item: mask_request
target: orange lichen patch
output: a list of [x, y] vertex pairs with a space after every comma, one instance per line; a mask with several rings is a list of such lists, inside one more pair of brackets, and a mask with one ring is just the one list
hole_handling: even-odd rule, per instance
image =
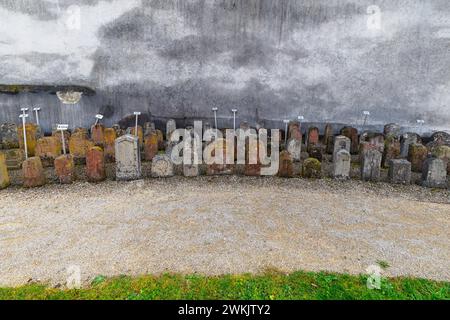
[[61, 155], [55, 159], [54, 163], [56, 175], [57, 175], [61, 184], [68, 184], [73, 183], [76, 177], [75, 174], [75, 167], [73, 157], [70, 155]]
[[84, 131], [79, 131], [75, 133], [70, 137], [69, 144], [70, 154], [73, 156], [75, 161], [79, 159], [85, 159], [86, 157], [87, 152], [90, 148], [94, 146], [93, 142], [87, 139], [87, 135]]
[[0, 189], [3, 189], [9, 186], [10, 185], [10, 181], [7, 168], [6, 161], [6, 156], [1, 151], [0, 153]]
[[158, 135], [155, 130], [145, 137], [144, 144], [144, 156], [145, 160], [150, 161], [158, 154], [159, 144], [159, 140]]
[[[39, 129], [39, 127], [35, 124], [31, 123], [27, 123], [25, 126], [27, 144], [28, 156], [34, 156], [35, 154], [36, 147], [37, 143], [37, 136]], [[23, 150], [25, 150], [24, 143], [24, 138], [23, 125], [20, 125], [17, 130], [18, 132], [19, 143], [19, 147]]]
[[45, 137], [38, 139], [36, 147], [36, 156], [40, 157], [42, 162], [44, 166], [52, 166], [55, 159], [61, 154], [62, 150], [62, 144], [58, 137], [50, 136], [52, 137]]
[[106, 128], [104, 131], [104, 148], [105, 160], [109, 162], [113, 162], [115, 159], [115, 141], [117, 137], [116, 130], [113, 128]]

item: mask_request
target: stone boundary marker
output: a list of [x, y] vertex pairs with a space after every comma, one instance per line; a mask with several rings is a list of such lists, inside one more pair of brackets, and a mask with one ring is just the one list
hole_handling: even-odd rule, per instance
[[139, 138], [130, 134], [126, 134], [116, 139], [115, 144], [116, 172], [116, 180], [137, 180], [141, 178], [141, 162], [139, 142]]

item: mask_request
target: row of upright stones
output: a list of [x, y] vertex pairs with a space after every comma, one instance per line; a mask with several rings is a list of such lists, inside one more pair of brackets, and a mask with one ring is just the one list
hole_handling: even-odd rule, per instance
[[[107, 129], [101, 124], [92, 125], [89, 136], [88, 129], [78, 128], [71, 133], [64, 132], [64, 143], [70, 153], [62, 155], [62, 142], [61, 131], [54, 131], [50, 137], [43, 137], [40, 130], [35, 124], [26, 124], [26, 130], [29, 159], [24, 160], [23, 132], [23, 128], [10, 124], [5, 124], [0, 127], [1, 146], [5, 151], [0, 153], [0, 189], [9, 186], [8, 168], [15, 169], [22, 167], [25, 187], [39, 186], [46, 183], [43, 167], [53, 166], [61, 183], [72, 183], [75, 179], [75, 164], [86, 164], [86, 175], [89, 181], [98, 182], [106, 179], [105, 162], [116, 162], [116, 179], [121, 180], [132, 180], [141, 178], [141, 153], [145, 161], [152, 161], [152, 177], [165, 177], [174, 175], [174, 168], [170, 156], [173, 145], [169, 142], [165, 143], [162, 131], [156, 129], [153, 123], [146, 123], [144, 127], [130, 128], [123, 130], [117, 125]], [[313, 127], [308, 129], [305, 143], [306, 151], [304, 151], [300, 123], [292, 121], [288, 126], [286, 146], [280, 154], [278, 175], [282, 177], [294, 177], [294, 163], [305, 159], [302, 164], [302, 176], [309, 178], [320, 178], [322, 174], [321, 162], [325, 154], [332, 154], [333, 167], [332, 176], [337, 179], [348, 179], [350, 175], [352, 155], [359, 155], [361, 180], [378, 181], [382, 167], [389, 167], [389, 180], [394, 183], [411, 183], [411, 171], [422, 172], [422, 185], [429, 187], [446, 187], [446, 176], [450, 169], [450, 136], [443, 132], [434, 134], [430, 143], [423, 145], [420, 136], [414, 133], [400, 135], [398, 125], [392, 124], [386, 125], [383, 133], [367, 132], [359, 134], [356, 128], [344, 127], [336, 137], [332, 125], [327, 125], [322, 139], [320, 139], [319, 128]], [[232, 174], [234, 165], [225, 164], [213, 164], [207, 166], [207, 175]], [[262, 166], [259, 158], [256, 164], [245, 164], [244, 174], [251, 176], [260, 175]], [[184, 176], [196, 176], [200, 174], [198, 165], [184, 164], [183, 171]], [[176, 128], [175, 120], [168, 120], [166, 127], [166, 135], [167, 141]], [[217, 150], [222, 149], [226, 158], [226, 147], [225, 140], [219, 139], [214, 142]], [[248, 123], [242, 123], [241, 129], [249, 129]], [[189, 133], [193, 134], [192, 128], [187, 128]], [[223, 147], [217, 148], [217, 142]], [[265, 147], [258, 144], [256, 148]]]

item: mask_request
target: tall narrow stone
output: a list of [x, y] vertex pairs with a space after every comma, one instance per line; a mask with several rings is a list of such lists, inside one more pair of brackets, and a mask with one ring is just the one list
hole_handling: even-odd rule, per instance
[[391, 159], [389, 165], [389, 170], [388, 174], [389, 180], [391, 183], [400, 184], [410, 184], [411, 180], [411, 163], [408, 161], [404, 159]]
[[6, 162], [6, 157], [4, 153], [0, 152], [0, 189], [3, 189], [9, 186], [10, 184], [10, 179], [8, 173]]
[[54, 163], [56, 175], [57, 175], [59, 180], [61, 184], [70, 184], [74, 182], [76, 178], [75, 171], [75, 166], [73, 158], [70, 154], [65, 154], [67, 155], [62, 155], [56, 158]]
[[115, 147], [116, 167], [116, 180], [135, 180], [141, 178], [141, 162], [139, 145], [139, 141], [137, 137], [128, 134], [120, 137], [116, 139]]
[[158, 135], [155, 131], [151, 131], [145, 136], [144, 143], [144, 157], [146, 161], [151, 161], [158, 153], [158, 148], [159, 150], [158, 143]]
[[307, 144], [307, 148], [308, 152], [311, 147], [319, 144], [319, 129], [316, 127], [312, 127], [308, 129]]
[[350, 153], [353, 154], [357, 154], [359, 150], [359, 146], [358, 131], [356, 128], [350, 127], [344, 127], [341, 131], [341, 135], [348, 137], [351, 141], [351, 146]]
[[382, 161], [382, 166], [384, 167], [388, 167], [390, 162], [390, 160], [400, 158], [401, 149], [401, 145], [400, 142], [396, 136], [390, 135], [385, 140], [385, 144]]
[[334, 139], [334, 129], [332, 124], [328, 124], [325, 126], [324, 139], [324, 144], [326, 152], [326, 153], [331, 154], [333, 153]]
[[335, 152], [337, 153], [333, 155], [334, 162], [333, 160], [333, 177], [336, 179], [340, 180], [344, 180], [350, 178], [351, 160], [351, 154], [346, 149], [342, 149]]
[[41, 161], [39, 157], [31, 157], [24, 161], [22, 166], [23, 178], [23, 186], [27, 188], [37, 187], [42, 186], [46, 184], [46, 179]]
[[104, 159], [104, 153], [101, 147], [96, 146], [90, 148], [87, 153], [86, 162], [86, 175], [89, 182], [100, 182], [106, 180], [106, 175]]
[[278, 176], [283, 177], [293, 177], [294, 173], [293, 172], [293, 159], [291, 155], [288, 151], [283, 151], [280, 153], [279, 162], [279, 167]]
[[105, 140], [105, 135], [104, 137], [105, 132], [105, 128], [103, 124], [96, 124], [91, 127], [91, 139], [95, 146], [100, 146], [98, 147], [104, 148]]
[[380, 177], [381, 166], [382, 154], [378, 150], [374, 149], [363, 150], [362, 154], [361, 175], [361, 179], [365, 181], [379, 181]]
[[[298, 135], [295, 135], [289, 139], [287, 145], [287, 151], [292, 155], [293, 159], [295, 162], [299, 162], [301, 160], [302, 144], [301, 136], [300, 134], [300, 139], [298, 139]], [[297, 130], [294, 130], [290, 132], [294, 132]]]
[[409, 147], [411, 144], [420, 143], [420, 139], [418, 135], [414, 133], [406, 133], [402, 135], [400, 142], [401, 143], [400, 150], [400, 156], [403, 158], [407, 158], [409, 153]]
[[434, 158], [429, 158], [425, 160], [422, 173], [422, 184], [424, 187], [435, 188], [447, 188], [447, 177], [446, 166], [443, 160]]
[[113, 128], [105, 128], [104, 133], [104, 149], [105, 161], [108, 162], [114, 162], [115, 160], [115, 141], [117, 138], [116, 130]]
[[414, 143], [409, 146], [408, 159], [411, 163], [412, 167], [412, 171], [417, 172], [422, 172], [423, 164], [427, 157], [428, 151], [426, 147], [424, 145], [416, 143]]

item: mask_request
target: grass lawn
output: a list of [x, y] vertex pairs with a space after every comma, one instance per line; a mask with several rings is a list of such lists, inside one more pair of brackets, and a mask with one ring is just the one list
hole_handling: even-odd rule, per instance
[[450, 299], [450, 283], [410, 278], [382, 278], [381, 289], [368, 289], [366, 285], [367, 275], [356, 276], [328, 273], [296, 272], [288, 275], [276, 272], [269, 272], [261, 275], [230, 275], [211, 277], [196, 275], [179, 275], [167, 274], [159, 276], [128, 277], [124, 276], [107, 279], [101, 276], [96, 277], [89, 287], [76, 290], [66, 290], [51, 288], [41, 285], [33, 284], [15, 288], [0, 288], [0, 299], [137, 299], [141, 300], [166, 299], [201, 299], [276, 300], [299, 299]]

